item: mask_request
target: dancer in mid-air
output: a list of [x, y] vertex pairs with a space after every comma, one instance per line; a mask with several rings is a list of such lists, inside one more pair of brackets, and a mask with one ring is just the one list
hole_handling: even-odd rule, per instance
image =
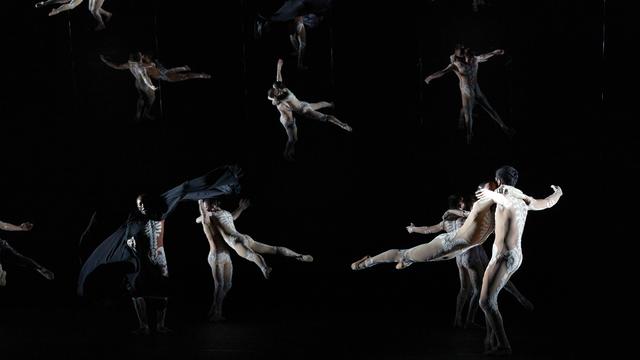
[[139, 52], [131, 55], [128, 63], [119, 64], [115, 64], [109, 61], [102, 55], [100, 55], [100, 59], [109, 67], [117, 70], [129, 70], [134, 77], [135, 81], [135, 86], [138, 92], [138, 97], [136, 113], [136, 120], [140, 120], [142, 116], [149, 119], [153, 119], [153, 115], [151, 113], [153, 105], [155, 101], [155, 92], [157, 88], [152, 82], [148, 72], [147, 71], [148, 66], [144, 64], [142, 54]]
[[[489, 260], [482, 246], [475, 246], [455, 257], [459, 274], [460, 288], [457, 296], [454, 326], [467, 328], [474, 324], [477, 311], [479, 305], [478, 300], [482, 284], [482, 279], [484, 272]], [[431, 226], [417, 227], [412, 224], [406, 228], [409, 233], [432, 234], [443, 231], [454, 234], [461, 227], [469, 213], [465, 208], [465, 202], [463, 197], [458, 195], [452, 195], [448, 197], [449, 205], [449, 209], [443, 214], [441, 223]], [[519, 303], [529, 310], [533, 310], [533, 304], [520, 293], [512, 282], [508, 282], [504, 288], [515, 297]], [[468, 305], [467, 315], [464, 324], [462, 318], [462, 313], [465, 305]]]
[[466, 135], [467, 143], [470, 143], [473, 136], [473, 112], [477, 102], [501, 128], [508, 136], [512, 136], [516, 132], [506, 125], [490, 104], [480, 88], [477, 80], [478, 64], [486, 61], [496, 55], [500, 55], [504, 54], [504, 50], [496, 50], [492, 52], [475, 56], [470, 49], [458, 44], [454, 53], [450, 58], [450, 64], [444, 69], [426, 77], [424, 81], [428, 84], [433, 80], [443, 76], [450, 72], [454, 72], [458, 76], [461, 95], [462, 105], [459, 118], [459, 127], [466, 129]]
[[185, 66], [170, 68], [165, 67], [156, 59], [152, 59], [148, 54], [142, 54], [141, 58], [143, 66], [145, 67], [147, 73], [151, 79], [160, 81], [160, 80], [168, 82], [177, 82], [194, 79], [210, 79], [211, 75], [204, 73], [199, 73], [191, 72], [190, 66]]
[[[392, 249], [372, 257], [366, 256], [351, 264], [352, 270], [361, 270], [384, 263], [396, 262], [396, 269], [402, 269], [417, 262], [425, 262], [452, 259], [471, 248], [482, 244], [494, 232], [494, 207], [492, 202], [485, 199], [474, 203], [464, 222], [455, 233], [442, 233], [429, 242], [409, 249]], [[495, 189], [495, 183], [491, 181], [482, 184], [482, 188]]]
[[[6, 286], [7, 276], [7, 271], [3, 269], [2, 262], [7, 260], [18, 266], [36, 271], [41, 275], [48, 280], [54, 280], [54, 273], [42, 266], [32, 259], [21, 254], [14, 249], [7, 241], [0, 238], [0, 286]], [[33, 228], [33, 224], [27, 222], [20, 225], [15, 225], [1, 221], [0, 222], [0, 230], [9, 231], [29, 231]]]
[[[207, 213], [211, 208], [209, 200], [199, 200], [198, 204], [200, 215], [196, 221], [201, 223], [209, 244], [210, 249], [207, 260], [211, 269], [214, 282], [214, 289], [212, 305], [208, 315], [210, 321], [214, 322], [226, 320], [222, 314], [222, 308], [225, 297], [232, 286], [233, 265], [230, 254], [231, 250], [226, 243], [220, 231], [214, 225]], [[248, 201], [241, 200], [238, 208], [233, 213], [233, 218], [237, 219], [240, 215], [248, 206]]]
[[[109, 21], [112, 15], [113, 14], [101, 8], [105, 0], [88, 0], [88, 9], [98, 23], [95, 30], [102, 30], [106, 28], [105, 21]], [[34, 7], [39, 8], [54, 4], [64, 4], [50, 11], [49, 16], [53, 16], [62, 12], [74, 9], [84, 1], [82, 0], [47, 0], [36, 3]]]
[[264, 259], [261, 255], [266, 254], [278, 255], [295, 258], [296, 260], [304, 262], [312, 262], [314, 258], [310, 255], [306, 255], [300, 254], [288, 248], [280, 246], [273, 246], [255, 241], [251, 236], [238, 232], [235, 227], [234, 220], [239, 214], [238, 210], [233, 214], [228, 211], [221, 208], [218, 202], [206, 199], [201, 203], [201, 211], [206, 211], [197, 220], [197, 222], [203, 222], [203, 226], [208, 237], [213, 234], [207, 234], [213, 231], [212, 225], [219, 231], [227, 245], [233, 249], [238, 255], [252, 262], [258, 266], [264, 277], [268, 279], [270, 277], [271, 269], [266, 263]]
[[520, 266], [523, 258], [521, 243], [528, 210], [541, 210], [553, 207], [563, 194], [560, 187], [552, 185], [553, 194], [544, 199], [539, 200], [531, 197], [514, 187], [518, 179], [518, 172], [514, 167], [504, 166], [497, 170], [495, 178], [499, 187], [493, 191], [489, 189], [480, 189], [476, 194], [479, 200], [497, 204], [495, 212], [495, 238], [492, 250], [492, 255], [484, 274], [480, 298], [480, 306], [485, 315], [486, 322], [485, 353], [492, 355], [507, 355], [511, 353], [511, 347], [505, 331], [501, 314], [498, 308], [498, 297], [499, 293]]
[[292, 160], [295, 151], [294, 147], [297, 140], [297, 128], [294, 113], [309, 118], [323, 122], [328, 122], [338, 126], [344, 130], [351, 132], [352, 128], [348, 125], [338, 120], [335, 116], [322, 113], [316, 110], [324, 108], [332, 107], [334, 104], [324, 101], [314, 103], [310, 103], [299, 100], [289, 89], [284, 86], [281, 72], [283, 64], [283, 60], [279, 59], [277, 65], [276, 81], [268, 92], [268, 98], [280, 113], [280, 120], [287, 133], [288, 138], [284, 153], [285, 159]]

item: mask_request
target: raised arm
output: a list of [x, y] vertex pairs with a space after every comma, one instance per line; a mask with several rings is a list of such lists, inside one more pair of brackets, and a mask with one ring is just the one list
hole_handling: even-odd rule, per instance
[[283, 65], [283, 61], [282, 59], [278, 59], [277, 65], [277, 69], [276, 80], [277, 82], [281, 82], [283, 81], [281, 71]]
[[126, 63], [118, 65], [113, 63], [109, 61], [102, 55], [98, 56], [100, 57], [101, 61], [111, 68], [118, 70], [128, 70], [130, 67], [128, 63]]
[[437, 233], [443, 231], [444, 231], [444, 224], [445, 223], [441, 222], [435, 225], [429, 226], [416, 227], [412, 222], [408, 227], [407, 225], [406, 230], [410, 233], [415, 233], [426, 234]]
[[550, 185], [554, 192], [549, 196], [543, 199], [535, 199], [529, 196], [525, 196], [524, 200], [528, 205], [529, 210], [533, 210], [535, 211], [547, 209], [553, 207], [557, 203], [559, 199], [563, 194], [562, 189], [558, 186]]
[[241, 213], [249, 207], [250, 203], [248, 199], [241, 199], [238, 207], [232, 214], [234, 220], [236, 220], [241, 214]]
[[425, 78], [425, 82], [428, 84], [433, 80], [441, 77], [452, 71], [454, 66], [453, 64], [449, 64], [447, 67], [442, 70], [441, 70], [430, 75]]
[[206, 210], [204, 207], [204, 202], [201, 198], [199, 201], [198, 199], [198, 207], [200, 215], [196, 220], [196, 223], [202, 223], [205, 218], [207, 217]]
[[477, 62], [484, 62], [488, 60], [492, 57], [496, 55], [502, 55], [504, 54], [504, 50], [500, 49], [498, 49], [489, 53], [478, 55], [476, 57]]
[[19, 226], [4, 222], [0, 221], [0, 230], [9, 231], [29, 231], [33, 228], [33, 224], [28, 222], [23, 223]]

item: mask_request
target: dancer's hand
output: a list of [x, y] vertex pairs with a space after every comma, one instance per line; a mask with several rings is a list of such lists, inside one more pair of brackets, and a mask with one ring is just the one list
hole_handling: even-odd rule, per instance
[[502, 55], [504, 54], [504, 50], [502, 49], [497, 49], [496, 51], [495, 49], [495, 54], [498, 55]]
[[19, 227], [21, 228], [21, 231], [30, 231], [33, 227], [34, 226], [33, 224], [29, 222], [24, 222], [26, 223], [22, 223]]
[[477, 191], [476, 191], [475, 195], [478, 200], [481, 200], [488, 199], [492, 200], [495, 194], [494, 192], [488, 189], [481, 189]]
[[407, 232], [409, 233], [413, 233], [415, 229], [415, 225], [412, 223], [410, 223], [410, 225], [406, 227]]
[[564, 195], [562, 190], [559, 186], [551, 185], [552, 190], [553, 188], [554, 193], [559, 195], [560, 196]]
[[250, 200], [248, 199], [241, 199], [239, 203], [239, 208], [241, 208], [243, 210], [247, 209], [250, 205]]
[[429, 77], [426, 77], [424, 81], [425, 81], [426, 85], [427, 83], [428, 85], [433, 78], [431, 76], [427, 76]]

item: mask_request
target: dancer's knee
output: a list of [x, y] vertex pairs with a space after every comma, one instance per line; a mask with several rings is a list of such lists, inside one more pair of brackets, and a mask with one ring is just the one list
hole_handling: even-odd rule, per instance
[[485, 296], [481, 296], [479, 300], [479, 305], [481, 309], [485, 312], [492, 312], [497, 311], [498, 307], [497, 300], [495, 297]]

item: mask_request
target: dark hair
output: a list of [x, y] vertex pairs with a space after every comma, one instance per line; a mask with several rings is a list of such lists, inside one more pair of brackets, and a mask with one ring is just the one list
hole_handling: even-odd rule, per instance
[[495, 174], [496, 179], [500, 180], [503, 184], [511, 186], [515, 186], [518, 180], [518, 171], [514, 168], [510, 166], [503, 166], [497, 170]]
[[289, 94], [289, 92], [285, 90], [280, 94], [276, 96], [275, 93], [277, 88], [278, 89], [284, 89], [286, 88], [281, 88], [273, 87], [268, 90], [268, 97], [274, 99], [278, 100], [280, 101], [285, 99]]
[[465, 48], [464, 44], [460, 43], [458, 43], [457, 45], [456, 43], [455, 50], [464, 50]]
[[460, 200], [464, 198], [460, 195], [456, 194], [453, 194], [448, 196], [448, 208], [451, 209], [457, 209], [460, 201]]

